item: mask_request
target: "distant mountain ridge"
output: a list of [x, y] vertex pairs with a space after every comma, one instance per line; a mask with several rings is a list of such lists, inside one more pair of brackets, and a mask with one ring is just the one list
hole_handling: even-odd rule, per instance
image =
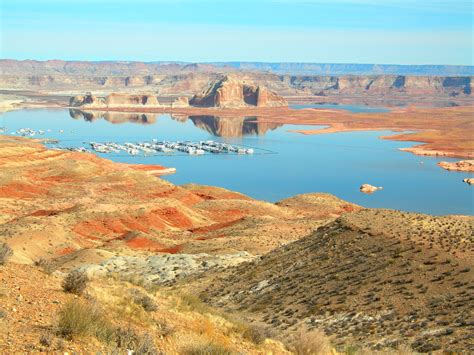
[[197, 63], [174, 61], [158, 61], [150, 62], [128, 61], [75, 61], [49, 60], [48, 61], [0, 59], [0, 74], [49, 74], [110, 75], [145, 74], [161, 74], [181, 72], [239, 71], [261, 71], [279, 74], [310, 75], [322, 75], [326, 76], [345, 75], [411, 75], [426, 76], [430, 75], [443, 76], [474, 76], [474, 66], [444, 65], [400, 65], [378, 64], [359, 64], [349, 63], [345, 64], [331, 63], [281, 63], [259, 62], [219, 62]]
[[211, 64], [217, 66], [229, 66], [241, 70], [250, 70], [267, 71], [279, 74], [291, 74], [324, 75], [427, 75], [460, 76], [470, 76], [474, 75], [474, 66], [444, 65], [409, 65], [383, 64], [327, 63], [282, 63], [260, 62], [212, 62]]

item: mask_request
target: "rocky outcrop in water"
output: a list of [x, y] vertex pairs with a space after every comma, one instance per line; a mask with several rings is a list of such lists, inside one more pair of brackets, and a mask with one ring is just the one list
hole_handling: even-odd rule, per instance
[[450, 171], [452, 170], [455, 171], [474, 172], [474, 160], [460, 160], [462, 161], [454, 162], [447, 162], [443, 161], [438, 163], [438, 166]]
[[287, 106], [286, 100], [282, 97], [275, 93], [270, 91], [265, 87], [261, 85], [251, 85], [242, 80], [229, 76], [224, 77], [211, 83], [202, 93], [196, 95], [191, 99], [190, 104], [196, 106], [227, 108], [237, 108], [253, 106], [262, 107], [270, 107]]
[[464, 182], [470, 185], [473, 185], [474, 183], [474, 178], [464, 178], [463, 181]]
[[360, 186], [360, 191], [367, 194], [371, 194], [377, 191], [377, 190], [381, 190], [384, 188], [382, 187], [378, 187], [368, 184], [364, 184]]

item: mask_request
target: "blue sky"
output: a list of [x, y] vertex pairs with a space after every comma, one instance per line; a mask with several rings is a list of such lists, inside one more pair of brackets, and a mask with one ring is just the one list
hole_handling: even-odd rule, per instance
[[337, 63], [432, 64], [473, 65], [473, 13], [471, 0], [248, 0], [232, 1], [226, 0], [1, 0], [1, 57], [21, 59], [134, 60], [148, 61], [173, 60], [196, 62], [215, 61], [326, 62]]

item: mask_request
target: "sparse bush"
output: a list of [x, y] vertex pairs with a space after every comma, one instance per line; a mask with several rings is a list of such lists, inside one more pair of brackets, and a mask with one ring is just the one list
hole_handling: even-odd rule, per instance
[[46, 334], [42, 334], [40, 337], [40, 344], [46, 347], [50, 347], [52, 344], [52, 338], [51, 334], [47, 333]]
[[13, 255], [13, 251], [10, 247], [10, 246], [5, 243], [1, 243], [0, 246], [0, 265], [2, 265], [6, 264], [7, 260]]
[[142, 336], [138, 335], [133, 329], [129, 328], [125, 329], [119, 328], [114, 333], [115, 337], [116, 345], [119, 349], [125, 349], [133, 351], [134, 354], [141, 354], [145, 355], [150, 354], [156, 354], [158, 353], [156, 348], [152, 337], [147, 333]]
[[175, 328], [167, 323], [162, 321], [157, 321], [156, 324], [158, 328], [158, 330], [156, 331], [158, 335], [164, 338], [168, 337], [174, 333], [175, 332]]
[[45, 273], [49, 275], [53, 273], [55, 271], [55, 267], [53, 263], [49, 260], [42, 258], [40, 258], [34, 262], [35, 266], [36, 266], [42, 269]]
[[136, 289], [132, 289], [132, 299], [134, 303], [142, 307], [145, 311], [150, 312], [157, 311], [158, 307], [154, 300], [146, 294]]
[[100, 309], [95, 304], [77, 299], [75, 299], [66, 303], [59, 312], [57, 327], [57, 331], [58, 335], [64, 338], [69, 339], [79, 336], [94, 336], [101, 341], [109, 342], [112, 338], [114, 333], [114, 329], [109, 321]]
[[316, 355], [332, 354], [332, 347], [329, 340], [323, 332], [319, 330], [314, 330], [306, 332], [302, 331], [298, 333], [294, 341], [292, 347], [294, 352], [299, 355]]
[[264, 342], [266, 338], [270, 337], [269, 336], [268, 331], [263, 327], [259, 325], [254, 325], [252, 324], [247, 327], [243, 333], [243, 337], [248, 340], [249, 340], [255, 344], [258, 345]]
[[88, 280], [87, 276], [84, 273], [77, 270], [72, 270], [74, 271], [69, 272], [67, 276], [63, 279], [62, 287], [65, 292], [72, 293], [77, 295], [81, 295], [87, 286]]
[[183, 354], [188, 355], [229, 355], [233, 352], [226, 347], [222, 345], [214, 343], [208, 343], [206, 344], [201, 344], [191, 345], [184, 349]]

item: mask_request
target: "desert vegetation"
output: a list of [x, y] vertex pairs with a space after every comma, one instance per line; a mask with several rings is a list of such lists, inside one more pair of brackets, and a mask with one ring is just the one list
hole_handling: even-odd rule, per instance
[[0, 246], [0, 265], [4, 265], [7, 261], [13, 254], [13, 252], [9, 245], [5, 243], [1, 243]]
[[81, 295], [87, 287], [88, 279], [85, 273], [75, 270], [73, 270], [67, 274], [62, 283], [62, 287], [65, 292], [72, 293], [77, 295]]

